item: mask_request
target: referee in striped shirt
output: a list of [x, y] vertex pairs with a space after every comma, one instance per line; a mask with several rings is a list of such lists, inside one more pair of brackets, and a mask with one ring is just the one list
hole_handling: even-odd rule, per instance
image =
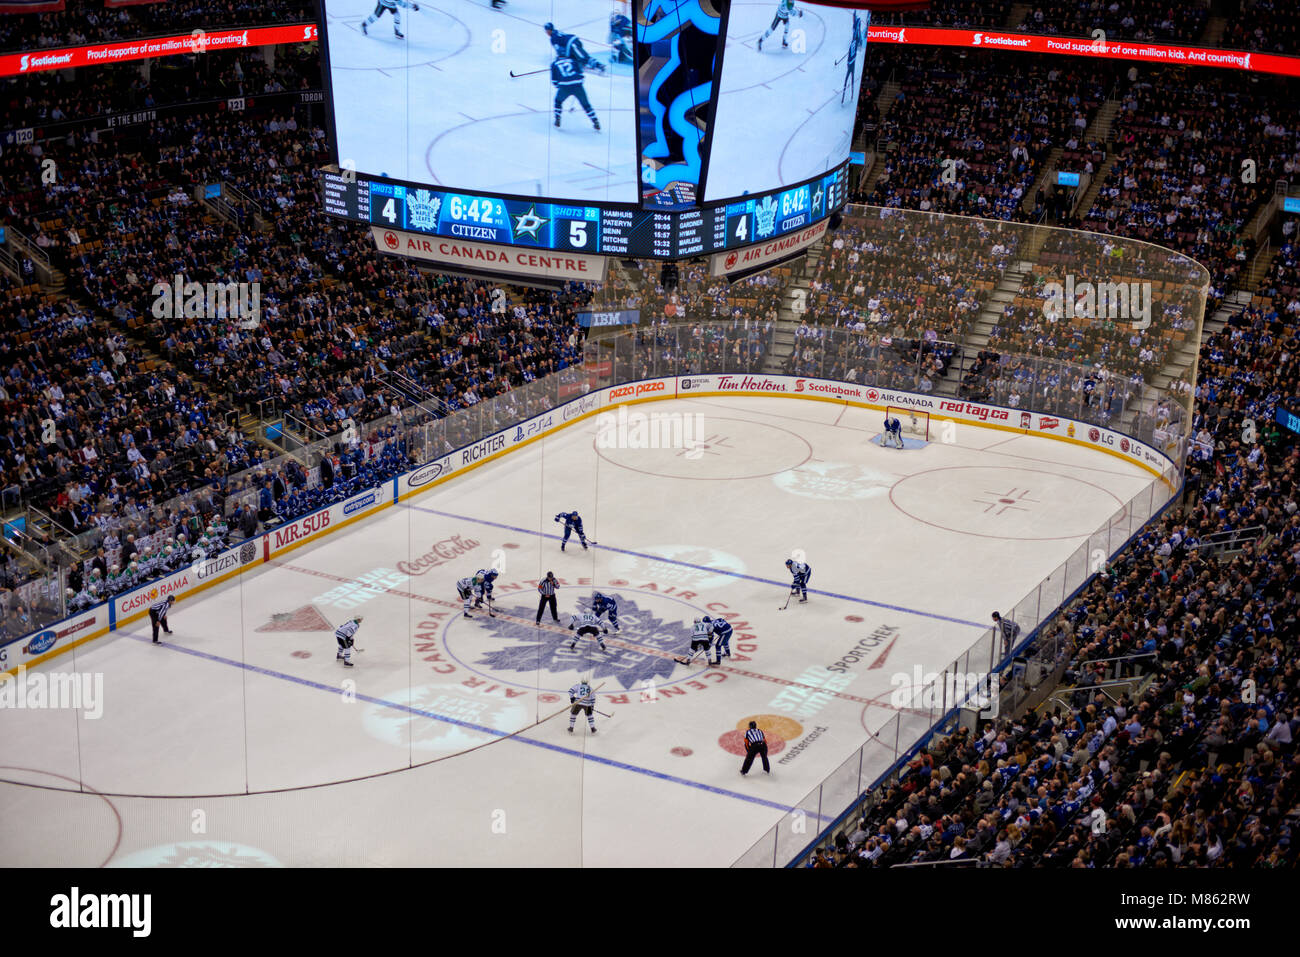
[[156, 602], [150, 606], [149, 613], [152, 626], [152, 643], [159, 643], [159, 631], [160, 627], [170, 636], [172, 632], [168, 625], [166, 616], [175, 599], [175, 595], [169, 595], [164, 599]]
[[740, 773], [745, 776], [749, 771], [756, 756], [761, 756], [765, 773], [770, 773], [770, 766], [768, 758], [768, 749], [764, 734], [761, 730], [757, 728], [756, 722], [751, 720], [745, 734], [746, 750], [746, 757]]
[[536, 620], [536, 624], [540, 625], [543, 612], [549, 604], [549, 608], [554, 621], [558, 623], [558, 619], [556, 599], [556, 593], [558, 582], [553, 573], [548, 571], [545, 578], [539, 583], [537, 589], [540, 597]]

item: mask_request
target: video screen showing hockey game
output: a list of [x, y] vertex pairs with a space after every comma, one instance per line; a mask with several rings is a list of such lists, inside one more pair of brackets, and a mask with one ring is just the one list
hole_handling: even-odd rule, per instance
[[636, 104], [630, 14], [625, 0], [360, 0], [323, 0], [330, 91], [340, 165], [364, 173], [456, 189], [596, 202], [636, 202], [639, 197], [636, 137]]
[[815, 177], [845, 162], [849, 155], [867, 37], [869, 13], [787, 0], [736, 0], [730, 7], [705, 185], [705, 201], [715, 201], [782, 188]]

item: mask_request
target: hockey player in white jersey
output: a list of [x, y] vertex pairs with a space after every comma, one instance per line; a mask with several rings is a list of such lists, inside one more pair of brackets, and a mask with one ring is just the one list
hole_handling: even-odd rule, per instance
[[783, 26], [782, 48], [789, 48], [789, 42], [790, 20], [792, 16], [803, 17], [803, 10], [795, 7], [794, 0], [780, 0], [771, 24], [758, 41], [757, 48], [761, 53], [764, 40], [773, 34], [779, 26]]
[[572, 615], [569, 630], [575, 631], [575, 637], [568, 647], [573, 651], [581, 638], [588, 637], [594, 638], [602, 651], [609, 651], [603, 640], [603, 635], [608, 634], [608, 630], [596, 615], [589, 612]]
[[568, 729], [569, 734], [573, 732], [577, 716], [581, 712], [585, 712], [588, 724], [592, 734], [596, 733], [594, 718], [595, 693], [585, 677], [569, 689], [570, 705], [570, 719]]
[[706, 615], [694, 620], [692, 628], [689, 657], [673, 659], [680, 664], [689, 664], [701, 653], [705, 656], [706, 660], [711, 663], [710, 652], [713, 642], [712, 619]]
[[352, 667], [351, 655], [354, 644], [354, 638], [363, 620], [361, 616], [357, 616], [341, 624], [336, 630], [335, 634], [338, 645], [336, 660], [341, 660], [345, 666]]
[[800, 594], [800, 603], [807, 602], [807, 583], [810, 578], [811, 572], [810, 566], [804, 562], [787, 559], [785, 565], [792, 575], [791, 595]]
[[377, 22], [385, 12], [391, 13], [394, 21], [394, 36], [399, 39], [404, 39], [404, 35], [401, 31], [401, 8], [420, 11], [419, 4], [410, 0], [377, 0], [375, 10], [361, 25], [362, 33], [368, 36], [369, 27]]
[[476, 600], [481, 602], [483, 581], [479, 572], [473, 576], [468, 576], [458, 580], [456, 586], [458, 594], [463, 603], [463, 618], [473, 618], [470, 614], [471, 602]]

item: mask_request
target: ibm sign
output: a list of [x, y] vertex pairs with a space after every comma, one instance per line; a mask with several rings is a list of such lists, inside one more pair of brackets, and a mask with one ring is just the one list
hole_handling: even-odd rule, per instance
[[580, 325], [585, 328], [592, 328], [609, 326], [636, 325], [640, 317], [639, 310], [618, 310], [620, 311], [597, 312], [581, 312], [576, 314]]

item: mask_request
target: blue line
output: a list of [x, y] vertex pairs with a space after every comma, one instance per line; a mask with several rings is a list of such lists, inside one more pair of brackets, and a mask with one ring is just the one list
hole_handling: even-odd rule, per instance
[[[592, 547], [647, 560], [684, 567], [711, 574], [727, 576], [788, 589], [788, 584], [759, 577], [666, 558], [646, 553], [604, 545], [592, 545]], [[808, 588], [809, 593], [931, 619], [987, 630], [989, 625], [857, 597]], [[477, 523], [522, 534], [563, 542], [563, 537], [478, 518], [403, 503], [404, 507], [438, 516]]]
[[[630, 771], [661, 780], [748, 802], [785, 813], [794, 812], [797, 808], [603, 757], [588, 754], [548, 742], [525, 737], [520, 733], [507, 732], [404, 705], [384, 699], [358, 693], [354, 696], [359, 700], [372, 704], [450, 724], [462, 728], [501, 738], [520, 741], [529, 745], [599, 763], [613, 768]], [[167, 642], [164, 646], [170, 650], [213, 662], [239, 668], [252, 673], [279, 679], [336, 695], [340, 693], [338, 687]], [[151, 642], [142, 632], [122, 631], [118, 633], [146, 643]], [[821, 816], [808, 812], [809, 817], [822, 820]]]

